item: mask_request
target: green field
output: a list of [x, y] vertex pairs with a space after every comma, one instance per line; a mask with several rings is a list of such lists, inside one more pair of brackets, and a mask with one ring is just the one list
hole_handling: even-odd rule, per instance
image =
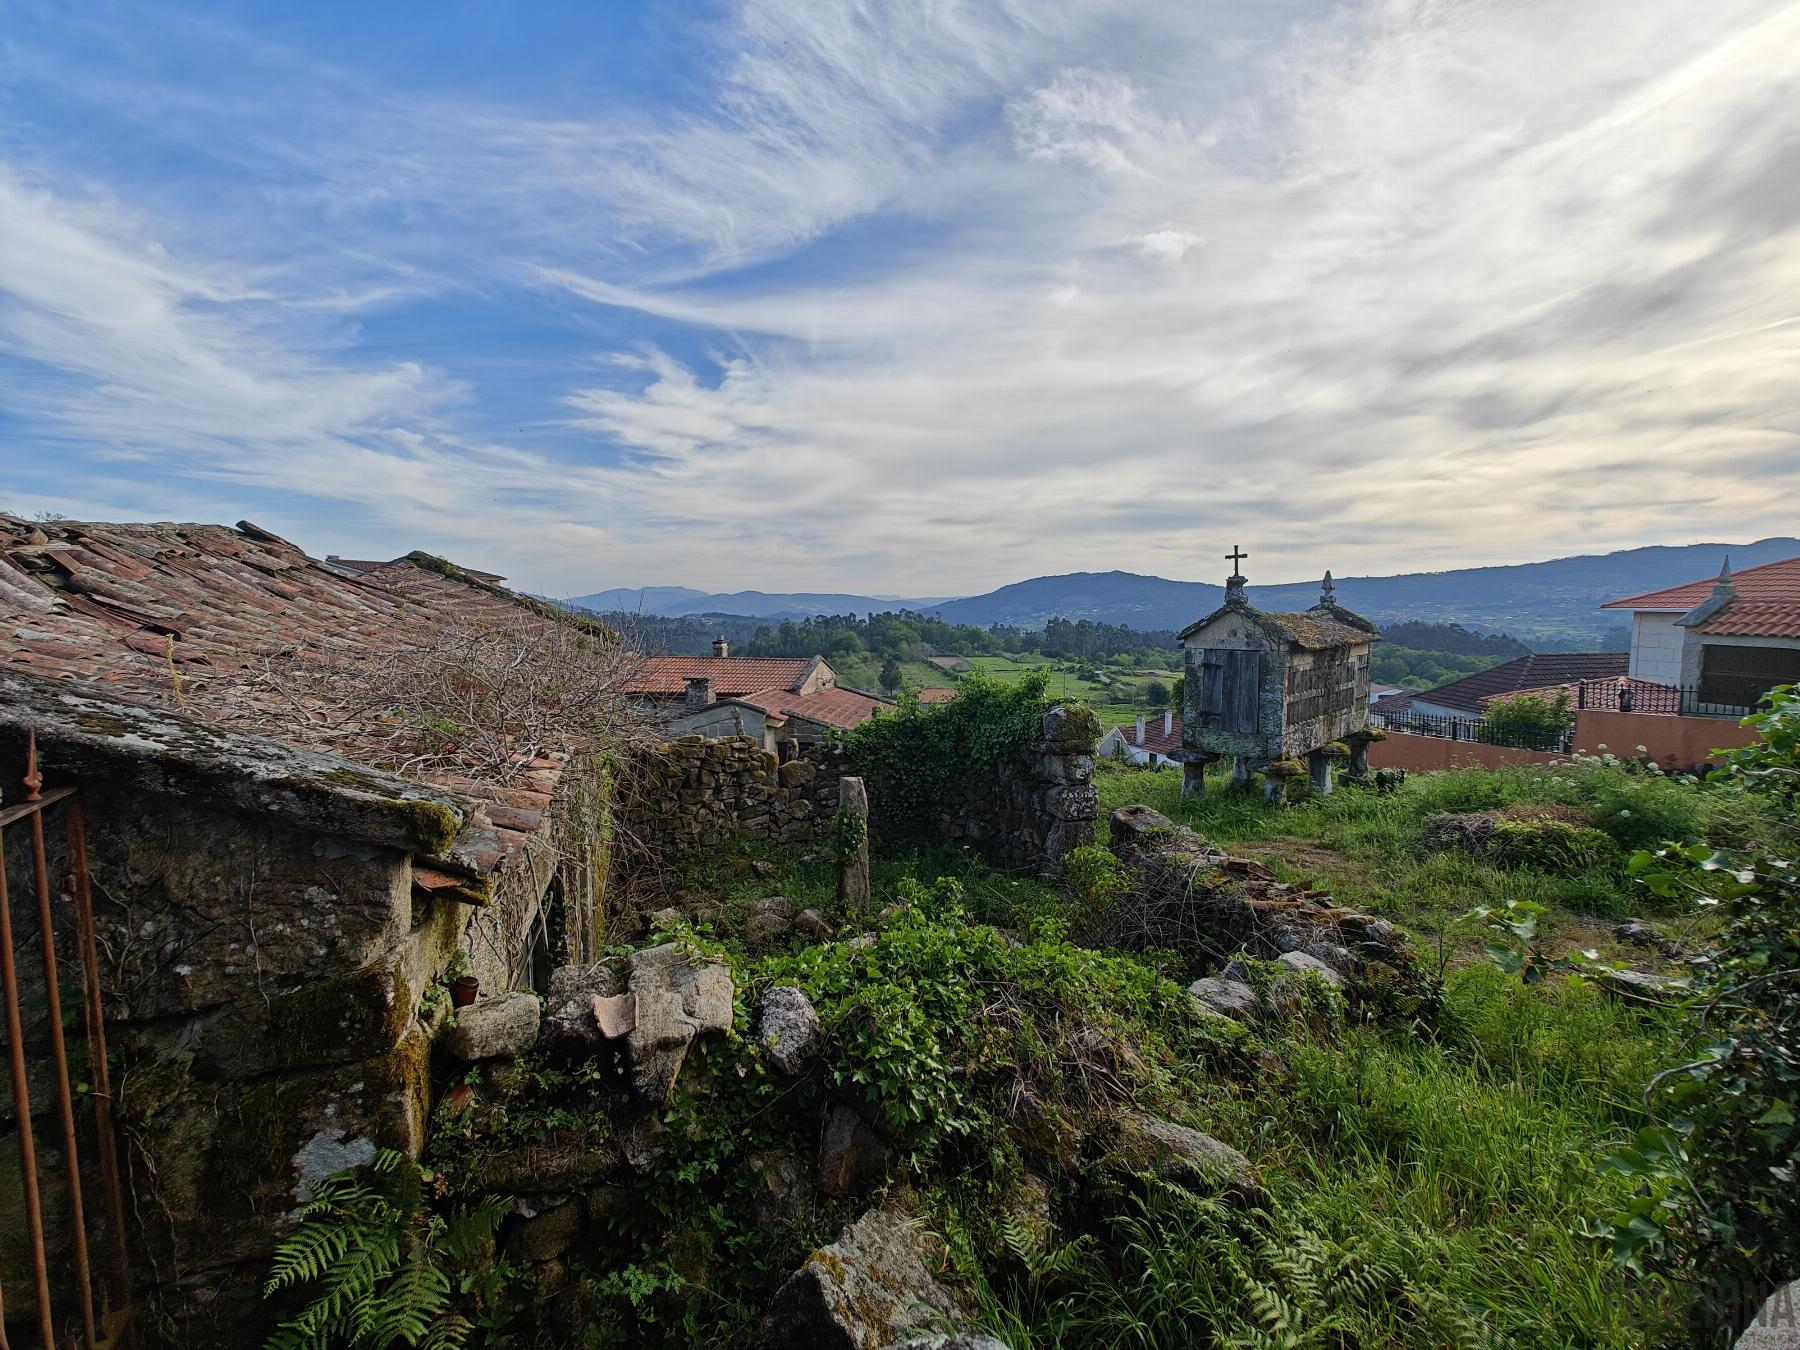
[[998, 680], [1012, 684], [1029, 671], [1046, 668], [1050, 673], [1049, 693], [1054, 699], [1081, 702], [1092, 709], [1106, 727], [1132, 724], [1139, 713], [1153, 711], [1147, 702], [1133, 696], [1133, 692], [1149, 681], [1158, 680], [1168, 686], [1180, 674], [1179, 669], [1172, 668], [1114, 673], [1111, 686], [1078, 676], [1063, 668], [1065, 663], [1035, 655], [970, 657], [971, 665]]

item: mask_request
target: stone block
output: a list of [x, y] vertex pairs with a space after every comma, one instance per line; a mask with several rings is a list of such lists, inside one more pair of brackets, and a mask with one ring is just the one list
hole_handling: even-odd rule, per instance
[[882, 1350], [967, 1315], [957, 1298], [933, 1277], [926, 1261], [937, 1264], [912, 1216], [896, 1207], [870, 1211], [845, 1228], [834, 1243], [814, 1253], [800, 1270], [783, 1283], [769, 1303], [756, 1344], [763, 1350], [817, 1350], [821, 1347], [846, 1350]]
[[572, 1246], [581, 1229], [583, 1216], [581, 1202], [570, 1198], [559, 1205], [523, 1220], [506, 1239], [506, 1252], [514, 1259], [536, 1262], [550, 1261], [560, 1256]]
[[552, 972], [539, 1033], [540, 1042], [548, 1047], [574, 1051], [595, 1048], [605, 1036], [595, 1019], [594, 998], [610, 998], [620, 993], [621, 983], [618, 970], [609, 962], [561, 966]]
[[1261, 1194], [1254, 1168], [1240, 1151], [1200, 1131], [1141, 1113], [1129, 1113], [1117, 1123], [1116, 1134], [1100, 1160], [1100, 1171], [1116, 1176], [1149, 1173], [1204, 1195], [1227, 1193], [1244, 1202], [1254, 1202]]
[[1299, 975], [1316, 975], [1333, 988], [1343, 988], [1344, 978], [1338, 971], [1324, 961], [1303, 951], [1291, 950], [1276, 958], [1279, 963]]
[[827, 1195], [842, 1196], [864, 1192], [880, 1184], [886, 1174], [887, 1148], [881, 1138], [856, 1110], [839, 1101], [829, 1108], [822, 1131], [818, 1175], [819, 1189]]
[[729, 972], [721, 965], [690, 966], [679, 946], [670, 943], [632, 953], [630, 964], [630, 992], [637, 997], [637, 1023], [626, 1036], [636, 1092], [648, 1102], [660, 1104], [669, 1100], [691, 1042], [697, 1035], [724, 1031], [731, 1025], [735, 990]]
[[280, 1075], [249, 1082], [195, 1083], [178, 1062], [143, 1060], [127, 1065], [117, 1079], [121, 1123], [144, 1167], [133, 1172], [159, 1219], [145, 1225], [140, 1236], [154, 1259], [200, 1272], [265, 1258], [289, 1226], [286, 1217], [311, 1194], [311, 1184], [335, 1172], [369, 1162], [382, 1147], [416, 1156], [422, 1147], [429, 1107], [429, 1042], [416, 1028], [385, 1054], [350, 1066]]
[[763, 996], [758, 1027], [758, 1037], [778, 1071], [791, 1075], [803, 1072], [817, 1055], [822, 1038], [821, 1024], [812, 1003], [800, 989], [787, 986], [775, 986]]
[[516, 992], [496, 998], [481, 1000], [458, 1012], [456, 1024], [446, 1036], [446, 1046], [453, 1055], [468, 1062], [521, 1055], [530, 1050], [537, 1039], [542, 1010], [536, 996], [529, 993]]

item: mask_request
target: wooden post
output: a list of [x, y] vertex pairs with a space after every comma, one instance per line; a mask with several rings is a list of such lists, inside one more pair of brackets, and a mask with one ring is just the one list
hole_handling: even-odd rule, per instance
[[839, 802], [834, 834], [838, 865], [838, 898], [847, 913], [860, 915], [868, 911], [870, 899], [868, 825], [869, 808], [865, 782], [861, 777], [843, 777], [839, 783]]

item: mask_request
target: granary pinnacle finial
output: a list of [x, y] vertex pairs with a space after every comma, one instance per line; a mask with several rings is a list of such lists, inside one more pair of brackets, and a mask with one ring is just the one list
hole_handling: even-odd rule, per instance
[[1729, 554], [1727, 553], [1724, 557], [1718, 579], [1719, 583], [1730, 584], [1732, 580], [1732, 575], [1729, 563]]
[[1328, 568], [1324, 574], [1320, 599], [1321, 605], [1330, 606], [1335, 605], [1334, 588], [1334, 583], [1331, 572]]

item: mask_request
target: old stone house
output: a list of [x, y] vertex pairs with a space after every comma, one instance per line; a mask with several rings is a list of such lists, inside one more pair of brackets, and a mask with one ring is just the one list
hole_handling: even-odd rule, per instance
[[670, 738], [694, 735], [709, 737], [748, 736], [768, 749], [788, 753], [829, 740], [833, 732], [850, 730], [892, 705], [891, 701], [838, 685], [836, 671], [820, 656], [800, 658], [732, 658], [727, 641], [720, 637], [710, 657], [645, 657], [636, 663], [628, 679], [628, 689]]
[[[73, 787], [85, 818], [114, 1096], [130, 1205], [130, 1290], [108, 1289], [108, 1303], [136, 1300], [142, 1337], [196, 1345], [246, 1312], [275, 1241], [312, 1182], [387, 1147], [417, 1153], [430, 1107], [430, 1034], [448, 1010], [441, 979], [461, 952], [486, 997], [531, 984], [552, 960], [582, 959], [597, 947], [604, 886], [603, 802], [583, 744], [516, 743], [498, 762], [462, 762], [455, 728], [429, 768], [399, 773], [381, 719], [349, 719], [335, 686], [270, 677], [296, 648], [317, 649], [326, 668], [349, 671], [452, 633], [574, 634], [582, 644], [604, 644], [607, 632], [420, 553], [364, 573], [328, 566], [259, 527], [34, 523], [0, 515], [0, 807], [17, 798], [33, 738], [46, 790]], [[31, 1111], [0, 1118], [0, 1279], [9, 1318], [30, 1313], [19, 1164], [21, 1115], [36, 1139], [51, 1270], [66, 1278], [71, 1235], [48, 1118], [45, 1006], [22, 975]], [[51, 878], [74, 874], [57, 806], [45, 811]], [[24, 843], [8, 832], [5, 859], [10, 877], [30, 875]], [[80, 988], [80, 973], [57, 930], [66, 987]], [[105, 1225], [99, 1204], [87, 1205], [88, 1228]], [[408, 709], [397, 707], [385, 721], [404, 731]]]

